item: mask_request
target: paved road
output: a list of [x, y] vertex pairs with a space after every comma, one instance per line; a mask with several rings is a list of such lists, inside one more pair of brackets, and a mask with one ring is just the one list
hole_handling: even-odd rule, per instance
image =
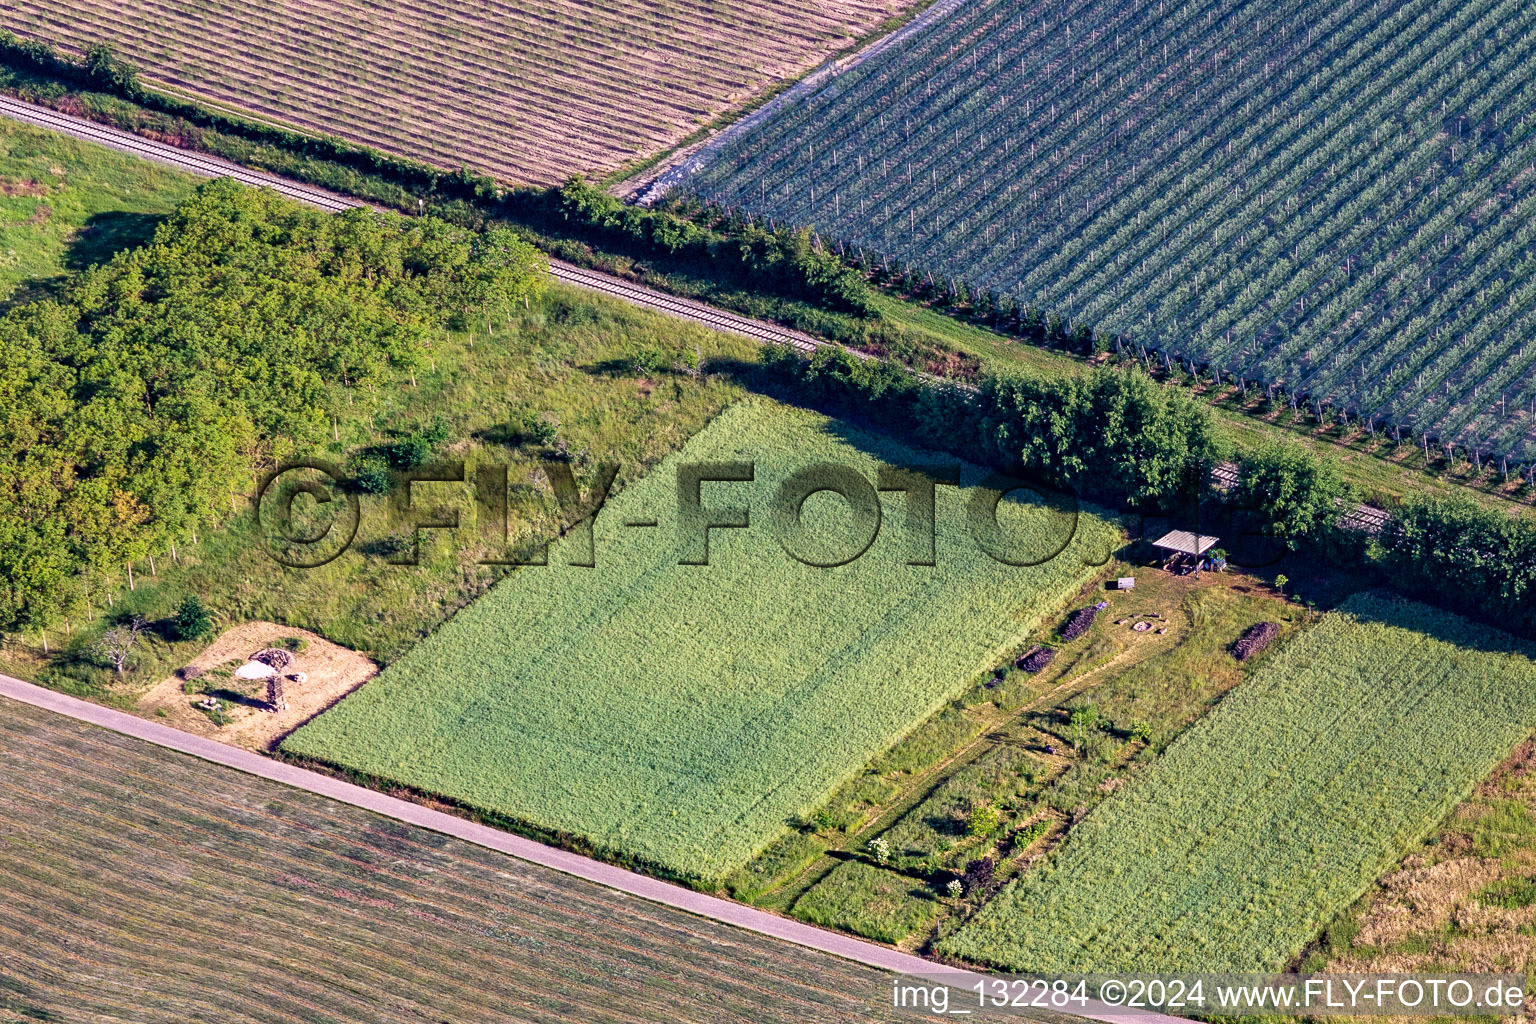
[[[507, 854], [670, 907], [896, 973], [942, 980], [967, 989], [985, 975], [958, 969], [771, 914], [636, 873], [253, 753], [180, 731], [146, 719], [48, 690], [0, 673], [0, 695], [147, 742]], [[1073, 1014], [1116, 1024], [1187, 1024], [1179, 1018], [1094, 1004]]]

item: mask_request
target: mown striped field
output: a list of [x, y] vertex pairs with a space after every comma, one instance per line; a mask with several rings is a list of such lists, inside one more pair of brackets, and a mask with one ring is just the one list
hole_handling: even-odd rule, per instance
[[0, 1019], [151, 1024], [232, 1021], [290, 1024], [454, 1022], [719, 1022], [860, 1024], [897, 1019], [889, 1008], [889, 976], [845, 960], [721, 925], [537, 866], [0, 698]]
[[755, 5], [740, 0], [602, 4], [573, 0], [538, 5], [484, 1], [446, 5], [411, 0], [259, 3], [237, 0], [192, 4], [155, 0], [126, 5], [99, 0], [16, 0], [7, 8], [3, 26], [21, 35], [81, 51], [95, 42], [109, 42], [153, 84], [277, 121], [335, 135], [453, 170], [461, 165], [514, 182], [550, 183], [576, 172], [598, 176], [671, 145], [782, 79], [796, 77], [912, 5], [908, 0], [790, 0]]
[[1227, 376], [1282, 385], [1291, 397], [1478, 453], [1536, 460], [1536, 57], [1536, 7], [1521, 0], [1136, 0], [1132, 2], [985, 0], [952, 13], [713, 149], [683, 189], [866, 248], [918, 276], [956, 279], [1128, 345], [1156, 348]]

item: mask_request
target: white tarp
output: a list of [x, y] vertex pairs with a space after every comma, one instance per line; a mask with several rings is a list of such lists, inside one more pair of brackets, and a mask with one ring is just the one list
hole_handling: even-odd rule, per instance
[[249, 661], [235, 670], [234, 675], [238, 678], [248, 680], [259, 680], [269, 678], [277, 674], [272, 667], [261, 662]]

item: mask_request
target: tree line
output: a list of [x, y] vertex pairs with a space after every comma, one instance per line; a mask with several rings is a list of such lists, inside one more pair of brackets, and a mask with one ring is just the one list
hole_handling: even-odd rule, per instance
[[[902, 367], [828, 347], [807, 358], [789, 347], [775, 346], [764, 359], [767, 384], [836, 413], [852, 416], [906, 435], [920, 444], [1004, 471], [1033, 475], [1103, 504], [1153, 514], [1189, 515], [1202, 499], [1210, 500], [1210, 470], [1233, 454], [1206, 406], [1183, 390], [1161, 385], [1137, 366], [1096, 368], [1079, 377], [1057, 378], [1016, 371], [984, 375], [972, 388], [917, 376]], [[1531, 636], [1536, 630], [1536, 518], [1480, 504], [1466, 494], [1415, 495], [1390, 506], [1387, 524], [1375, 534], [1347, 521], [1359, 498], [1335, 458], [1314, 452], [1295, 439], [1275, 437], [1237, 453], [1240, 480], [1228, 493], [1216, 495], [1215, 512], [1294, 551], [1436, 604]]]
[[1080, 376], [1055, 377], [1014, 370], [984, 374], [972, 385], [923, 378], [893, 362], [862, 358], [839, 348], [822, 348], [808, 358], [785, 346], [769, 347], [763, 368], [771, 386], [785, 386], [816, 404], [903, 434], [922, 444], [1007, 473], [1023, 474], [1111, 506], [1163, 513], [1196, 501], [1214, 465], [1229, 456], [1231, 448], [1217, 428], [1210, 409], [1183, 391], [1164, 387], [1138, 369], [1094, 369]]
[[125, 567], [226, 519], [254, 469], [321, 441], [352, 393], [394, 382], [422, 365], [432, 334], [482, 318], [501, 320], [545, 278], [541, 254], [505, 230], [477, 234], [432, 218], [408, 219], [362, 209], [331, 216], [226, 179], [203, 185], [160, 224], [150, 242], [76, 275], [56, 297], [21, 304], [0, 315], [0, 630], [47, 626], [80, 599], [88, 576], [120, 575]]

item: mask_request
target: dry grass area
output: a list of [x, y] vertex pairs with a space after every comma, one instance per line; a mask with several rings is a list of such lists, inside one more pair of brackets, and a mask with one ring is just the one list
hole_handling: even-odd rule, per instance
[[[251, 621], [228, 629], [187, 665], [203, 672], [190, 682], [172, 674], [139, 699], [138, 713], [158, 717], [177, 729], [251, 750], [270, 751], [279, 739], [329, 707], [377, 673], [378, 665], [362, 655], [329, 641], [310, 631], [263, 621]], [[270, 647], [291, 648], [295, 661], [283, 671], [285, 675], [303, 674], [305, 680], [284, 679], [284, 694], [288, 708], [275, 712], [265, 709], [265, 682], [237, 679], [231, 673], [257, 651]], [[212, 698], [223, 706], [217, 718], [197, 708], [200, 701]]]
[[410, 0], [254, 3], [249, 0], [214, 0], [196, 5], [160, 0], [128, 5], [101, 0], [19, 0], [7, 10], [7, 29], [77, 50], [107, 40], [153, 84], [287, 124], [336, 135], [450, 169], [463, 165], [511, 182], [546, 184], [577, 172], [599, 176], [668, 147], [778, 83], [794, 79], [914, 5], [913, 0], [783, 0], [770, 4], [730, 0], [598, 4], [576, 0], [534, 4], [478, 0], [449, 6]]
[[1328, 971], [1397, 972], [1444, 971], [1533, 973], [1536, 969], [1536, 739], [1528, 741], [1473, 793], [1423, 846], [1408, 856], [1348, 918], [1333, 928], [1317, 960], [1326, 959]]
[[183, 1024], [188, 1021], [343, 1022], [471, 1021], [486, 1024], [581, 1021], [585, 1024], [712, 1022], [867, 1024], [915, 1019], [888, 1009], [890, 976], [850, 962], [662, 907], [572, 877], [10, 701], [0, 700], [0, 872], [6, 882], [0, 906], [0, 1019]]

